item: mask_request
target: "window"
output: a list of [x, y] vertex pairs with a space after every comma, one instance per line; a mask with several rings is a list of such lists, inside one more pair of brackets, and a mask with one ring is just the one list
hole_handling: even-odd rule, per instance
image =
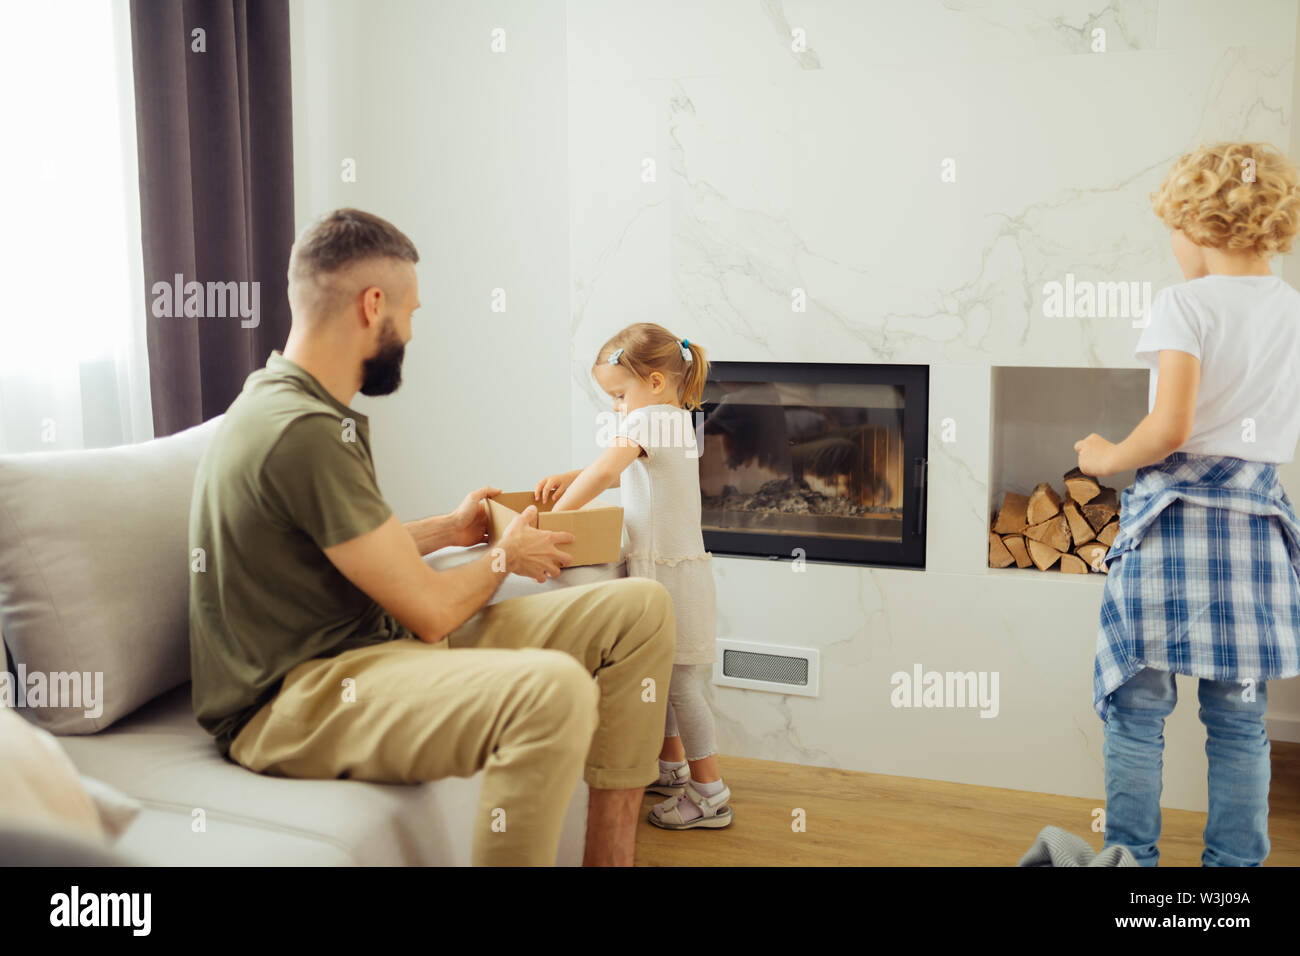
[[4, 263], [7, 297], [0, 311], [0, 453], [105, 446], [146, 440], [153, 436], [149, 400], [129, 23], [127, 0], [48, 0], [8, 7], [0, 49], [0, 69], [5, 72], [7, 142], [0, 155], [6, 207]]

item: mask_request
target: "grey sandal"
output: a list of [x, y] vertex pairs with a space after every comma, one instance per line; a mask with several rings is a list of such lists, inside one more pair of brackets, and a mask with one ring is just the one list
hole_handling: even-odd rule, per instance
[[684, 788], [684, 797], [701, 810], [702, 815], [686, 821], [678, 808], [679, 799], [671, 799], [657, 805], [650, 810], [648, 822], [663, 829], [680, 830], [695, 828], [723, 828], [730, 825], [734, 817], [734, 810], [726, 804], [732, 794], [726, 785], [718, 794], [710, 797], [703, 796], [688, 780]]
[[682, 767], [665, 772], [661, 770], [658, 782], [647, 787], [646, 792], [656, 793], [667, 796], [679, 796], [684, 792], [686, 783], [690, 780], [689, 764], [683, 763]]

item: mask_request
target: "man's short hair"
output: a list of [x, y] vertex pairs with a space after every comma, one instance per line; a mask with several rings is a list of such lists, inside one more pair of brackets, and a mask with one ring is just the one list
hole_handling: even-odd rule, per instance
[[293, 247], [289, 267], [289, 280], [305, 280], [322, 273], [335, 273], [366, 259], [377, 258], [401, 259], [411, 263], [419, 262], [418, 251], [410, 239], [388, 221], [372, 214], [351, 208], [342, 208], [322, 216], [305, 229]]
[[[346, 274], [368, 260], [379, 264], [397, 262], [418, 263], [419, 255], [410, 239], [389, 222], [375, 215], [352, 208], [342, 208], [322, 216], [301, 233], [292, 250], [288, 269], [289, 299], [296, 322], [299, 317], [310, 322], [337, 314], [358, 291], [356, 276]], [[391, 269], [372, 270], [384, 286], [383, 276], [391, 276]], [[385, 294], [391, 297], [398, 291], [385, 286]]]

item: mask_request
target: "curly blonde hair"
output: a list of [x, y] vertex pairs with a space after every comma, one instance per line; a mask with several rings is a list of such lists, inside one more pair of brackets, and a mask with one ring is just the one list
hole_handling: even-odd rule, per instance
[[1234, 143], [1209, 144], [1182, 156], [1169, 171], [1159, 189], [1151, 195], [1154, 211], [1170, 229], [1180, 229], [1196, 245], [1228, 251], [1268, 256], [1289, 252], [1300, 225], [1300, 192], [1296, 167], [1278, 150], [1267, 143]]

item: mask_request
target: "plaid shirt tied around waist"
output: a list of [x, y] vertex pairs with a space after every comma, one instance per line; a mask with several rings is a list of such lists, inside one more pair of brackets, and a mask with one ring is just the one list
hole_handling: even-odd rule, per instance
[[1139, 468], [1133, 485], [1121, 492], [1120, 530], [1103, 560], [1109, 572], [1103, 595], [1094, 672], [1094, 708], [1104, 721], [1109, 708], [1109, 695], [1145, 666], [1216, 680], [1273, 680], [1300, 674], [1300, 523], [1271, 463], [1175, 452], [1159, 463]]

